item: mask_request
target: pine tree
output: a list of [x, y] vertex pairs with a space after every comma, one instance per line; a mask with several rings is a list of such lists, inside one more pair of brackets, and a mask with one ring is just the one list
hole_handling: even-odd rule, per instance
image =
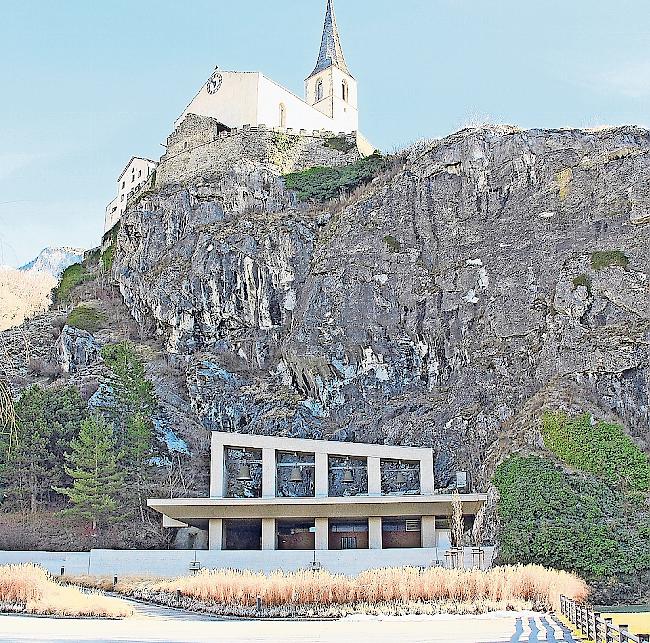
[[94, 529], [106, 524], [120, 519], [121, 513], [118, 504], [119, 495], [124, 483], [124, 476], [119, 467], [119, 456], [116, 452], [112, 426], [99, 416], [92, 416], [82, 423], [78, 437], [72, 441], [72, 453], [65, 457], [73, 465], [65, 469], [74, 482], [70, 488], [55, 489], [69, 498], [73, 506], [64, 513], [90, 520]]
[[60, 464], [80, 424], [87, 415], [86, 407], [78, 391], [72, 387], [57, 389], [44, 389], [38, 386], [33, 386], [24, 391], [15, 405], [16, 421], [12, 441], [7, 444], [5, 466], [2, 472], [2, 478], [9, 499], [30, 512], [35, 512], [41, 502], [51, 500], [52, 488], [56, 485], [64, 485], [70, 482]]

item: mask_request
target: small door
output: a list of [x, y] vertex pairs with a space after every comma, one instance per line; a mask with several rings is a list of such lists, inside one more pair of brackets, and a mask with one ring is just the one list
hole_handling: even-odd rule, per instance
[[345, 550], [352, 549], [357, 549], [357, 537], [341, 537], [341, 549]]

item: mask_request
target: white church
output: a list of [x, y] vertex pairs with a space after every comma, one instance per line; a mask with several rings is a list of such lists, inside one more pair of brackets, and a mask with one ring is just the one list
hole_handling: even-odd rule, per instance
[[[226, 71], [217, 68], [173, 125], [178, 126], [189, 113], [214, 118], [227, 129], [241, 128], [246, 125], [292, 130], [297, 133], [301, 130], [356, 134], [359, 151], [364, 155], [372, 154], [375, 148], [357, 132], [359, 120], [357, 82], [351, 74], [344, 57], [334, 11], [333, 0], [327, 0], [325, 20], [320, 49], [315, 67], [305, 81], [305, 99], [301, 98], [259, 72]], [[115, 225], [125, 210], [126, 205], [119, 202], [120, 198], [124, 199], [122, 181], [128, 165], [118, 180], [118, 196], [106, 208], [105, 232]]]

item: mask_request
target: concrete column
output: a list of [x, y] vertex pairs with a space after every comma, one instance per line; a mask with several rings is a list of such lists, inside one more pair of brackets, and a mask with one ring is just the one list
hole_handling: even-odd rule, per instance
[[368, 491], [369, 495], [381, 495], [381, 459], [377, 457], [368, 457], [367, 460], [368, 486]]
[[426, 457], [422, 458], [420, 461], [420, 493], [423, 495], [429, 495], [433, 494], [435, 490], [434, 469], [434, 465], [433, 450], [430, 450]]
[[315, 518], [315, 550], [329, 550], [329, 522], [328, 518]]
[[262, 550], [276, 550], [276, 522], [275, 518], [262, 518]]
[[272, 448], [262, 448], [262, 497], [267, 498], [271, 498], [276, 496], [276, 451]]
[[210, 497], [220, 498], [224, 497], [225, 474], [224, 469], [225, 464], [224, 459], [224, 445], [216, 442], [215, 436], [213, 435], [211, 449], [210, 474]]
[[329, 494], [329, 457], [327, 453], [321, 453], [317, 452], [315, 455], [315, 497], [327, 497]]
[[223, 550], [223, 519], [219, 518], [209, 519], [209, 550]]
[[381, 517], [368, 517], [368, 526], [369, 532], [368, 537], [369, 549], [382, 549], [382, 521]]
[[435, 516], [421, 516], [421, 546], [424, 548], [436, 548], [436, 529]]

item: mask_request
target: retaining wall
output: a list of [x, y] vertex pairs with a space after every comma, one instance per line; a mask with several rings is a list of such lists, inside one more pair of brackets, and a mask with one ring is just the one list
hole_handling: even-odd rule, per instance
[[[386, 549], [335, 551], [310, 551], [228, 551], [193, 550], [110, 550], [94, 549], [89, 552], [26, 552], [0, 551], [0, 564], [10, 564], [30, 562], [41, 565], [57, 576], [63, 566], [66, 575], [86, 574], [108, 576], [147, 576], [170, 577], [190, 574], [190, 563], [197, 560], [202, 568], [227, 568], [256, 571], [268, 573], [280, 569], [288, 571], [310, 568], [315, 559], [322, 567], [334, 573], [355, 575], [367, 569], [396, 566], [428, 566], [445, 562], [445, 550], [432, 548], [409, 549]], [[493, 548], [486, 547], [484, 567], [490, 566], [492, 560]], [[465, 567], [472, 567], [471, 548], [465, 550]]]

